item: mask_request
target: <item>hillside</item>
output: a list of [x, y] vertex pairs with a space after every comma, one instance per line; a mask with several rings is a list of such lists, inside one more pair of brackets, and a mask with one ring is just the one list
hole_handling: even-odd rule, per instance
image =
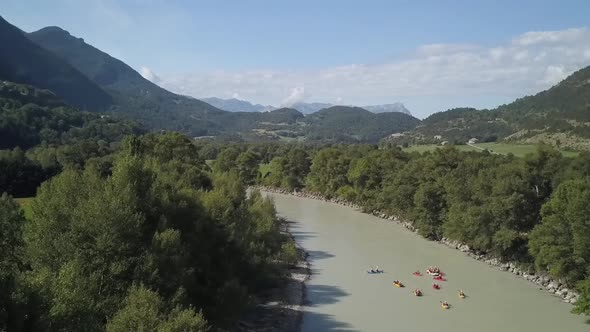
[[215, 121], [215, 116], [224, 112], [206, 103], [196, 99], [174, 94], [143, 78], [139, 73], [123, 62], [88, 44], [82, 38], [76, 38], [66, 31], [58, 27], [49, 27], [27, 34], [29, 38], [42, 47], [58, 55], [107, 91], [112, 95], [116, 105], [115, 111], [120, 112], [139, 121], [151, 129], [164, 129], [181, 131], [193, 136], [216, 134], [223, 131], [223, 125]]
[[0, 17], [0, 44], [4, 46], [0, 55], [0, 80], [3, 80], [33, 85], [40, 88], [51, 90], [69, 103], [78, 107], [94, 111], [105, 110], [113, 103], [112, 97], [97, 85], [65, 61], [27, 39], [23, 32]]
[[305, 120], [306, 126], [305, 131], [311, 140], [322, 140], [352, 142], [376, 142], [380, 139], [392, 134], [412, 129], [420, 123], [420, 120], [406, 114], [396, 112], [388, 113], [380, 113], [376, 114], [361, 108], [345, 106], [334, 106], [306, 116]]
[[135, 124], [131, 122], [121, 121], [89, 112], [83, 112], [68, 106], [49, 90], [40, 90], [31, 86], [4, 81], [0, 85], [0, 149], [11, 149], [17, 147], [25, 150], [39, 144], [67, 144], [88, 139], [95, 143], [101, 141], [108, 143], [121, 140], [124, 135], [143, 133], [143, 131]]
[[[194, 98], [174, 94], [145, 79], [135, 70], [123, 62], [98, 49], [58, 27], [49, 27], [27, 34], [4, 22], [3, 37], [7, 45], [14, 39], [14, 44], [27, 46], [13, 48], [8, 52], [3, 53], [0, 62], [6, 73], [3, 78], [10, 81], [12, 68], [17, 68], [16, 73], [27, 73], [17, 82], [30, 82], [41, 88], [49, 88], [68, 104], [86, 108], [84, 103], [93, 103], [92, 111], [105, 111], [107, 106], [111, 115], [128, 117], [139, 122], [148, 129], [180, 131], [191, 136], [212, 136], [227, 135], [248, 140], [266, 140], [293, 139], [323, 142], [376, 142], [383, 137], [414, 127], [420, 121], [410, 116], [400, 113], [389, 113], [375, 114], [361, 108], [342, 106], [332, 107], [307, 117], [294, 108], [283, 108], [268, 112], [227, 112]], [[105, 97], [104, 108], [98, 108], [97, 99], [84, 90], [87, 85]], [[19, 58], [35, 59], [35, 63], [17, 63]], [[230, 100], [229, 103], [237, 107], [247, 107], [243, 103]], [[51, 82], [63, 82], [64, 86], [47, 84], [41, 78]], [[29, 48], [43, 56], [30, 56]], [[331, 104], [305, 104], [315, 107], [326, 106]], [[262, 105], [251, 105], [258, 108]]]
[[424, 120], [415, 130], [408, 132], [402, 137], [396, 137], [396, 141], [402, 143], [416, 144], [435, 143], [443, 141], [448, 141], [452, 143], [465, 143], [471, 138], [476, 138], [484, 142], [505, 141], [521, 143], [536, 143], [543, 142], [552, 144], [559, 147], [586, 150], [590, 150], [590, 67], [586, 67], [574, 73], [558, 84], [547, 90], [531, 96], [527, 96], [510, 103], [491, 110], [479, 110], [471, 108], [459, 108], [433, 114]]
[[[412, 114], [403, 104], [398, 102], [398, 103], [387, 104], [379, 105], [355, 106], [347, 105], [350, 107], [358, 107], [369, 111], [374, 113], [397, 112], [404, 113], [410, 115]], [[320, 110], [343, 105], [336, 105], [328, 103], [309, 103], [299, 102], [292, 105], [292, 108], [296, 109], [305, 114], [309, 114], [314, 113]]]

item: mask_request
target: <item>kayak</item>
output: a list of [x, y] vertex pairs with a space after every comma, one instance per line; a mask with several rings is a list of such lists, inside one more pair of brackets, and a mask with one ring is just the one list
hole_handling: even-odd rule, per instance
[[465, 299], [466, 295], [465, 297], [465, 294], [463, 294], [459, 293], [459, 298], [464, 299]]
[[384, 273], [384, 271], [383, 270], [379, 270], [373, 271], [368, 270], [367, 273], [370, 274], [377, 274]]
[[418, 290], [416, 290], [413, 292], [415, 296], [422, 296], [422, 292]]
[[417, 271], [412, 273], [414, 274], [412, 275], [417, 276], [421, 276], [423, 275], [419, 272]]
[[446, 281], [446, 279], [439, 275], [440, 276], [436, 276], [432, 279], [434, 280], [441, 281]]
[[449, 304], [441, 303], [441, 307], [444, 309], [449, 309], [450, 307], [450, 305]]
[[393, 284], [397, 287], [404, 287], [404, 285], [400, 282], [394, 282]]
[[440, 289], [440, 285], [436, 284], [433, 284], [432, 287], [434, 289], [438, 289], [436, 290]]

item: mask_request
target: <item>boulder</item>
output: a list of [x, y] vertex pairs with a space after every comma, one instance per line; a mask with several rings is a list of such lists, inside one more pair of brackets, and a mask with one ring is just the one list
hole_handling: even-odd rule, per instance
[[558, 290], [558, 294], [560, 297], [567, 298], [568, 292], [569, 294], [569, 289], [565, 288], [561, 288], [563, 289]]

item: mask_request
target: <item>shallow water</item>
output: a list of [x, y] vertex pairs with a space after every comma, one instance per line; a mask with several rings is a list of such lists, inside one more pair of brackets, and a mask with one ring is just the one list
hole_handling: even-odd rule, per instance
[[[331, 203], [279, 194], [273, 194], [279, 214], [294, 222], [292, 229], [297, 241], [308, 251], [313, 274], [307, 285], [307, 303], [304, 314], [302, 331], [478, 331], [485, 332], [536, 331], [590, 331], [590, 320], [570, 313], [572, 306], [538, 289], [534, 284], [473, 259], [458, 251], [420, 237], [399, 225]], [[448, 281], [440, 282], [442, 290], [432, 290], [432, 278], [425, 275], [424, 270], [428, 265], [436, 265], [444, 271]], [[366, 269], [377, 264], [386, 273], [375, 275], [366, 274]], [[414, 288], [421, 288], [425, 296], [415, 297], [410, 293]], [[400, 279], [407, 287], [398, 288], [391, 285], [394, 279]], [[443, 310], [439, 305], [444, 299], [451, 304], [451, 309]], [[458, 289], [463, 289], [468, 297], [462, 300], [457, 297]], [[415, 277], [411, 273], [419, 269], [425, 276]]]

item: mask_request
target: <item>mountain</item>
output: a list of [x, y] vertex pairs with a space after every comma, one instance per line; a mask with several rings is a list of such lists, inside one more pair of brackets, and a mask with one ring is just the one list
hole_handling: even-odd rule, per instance
[[[308, 110], [331, 106], [307, 117], [296, 108], [284, 108], [263, 112], [246, 112], [242, 110], [267, 110], [271, 108], [238, 100], [209, 100], [224, 107], [239, 112], [226, 112], [200, 100], [172, 93], [143, 78], [139, 73], [123, 62], [98, 49], [58, 27], [48, 27], [25, 35], [19, 30], [13, 27], [15, 38], [20, 36], [20, 42], [28, 45], [56, 62], [54, 67], [59, 65], [77, 75], [82, 80], [107, 96], [111, 104], [109, 108], [110, 114], [133, 119], [152, 130], [175, 130], [194, 136], [238, 135], [245, 140], [290, 139], [335, 142], [375, 142], [392, 133], [411, 129], [420, 121], [403, 113], [387, 113], [375, 114], [363, 109], [319, 103], [299, 104], [300, 109]], [[38, 77], [45, 75], [50, 78], [60, 77], [58, 73], [54, 72], [50, 63], [38, 68], [29, 63], [22, 66], [24, 69], [37, 68], [29, 76], [34, 83]], [[71, 103], [66, 93], [55, 88], [56, 95]], [[14, 53], [13, 58], [26, 57], [28, 53], [21, 53], [18, 48]], [[13, 62], [1, 61], [5, 68], [11, 68]]]
[[403, 103], [396, 102], [398, 103], [388, 104], [378, 105], [362, 106], [362, 109], [363, 108], [374, 113], [396, 112], [403, 113], [410, 115], [411, 115], [411, 112], [407, 109]]
[[[269, 105], [253, 104], [247, 101], [233, 98], [231, 99], [223, 99], [212, 97], [208, 98], [200, 99], [222, 110], [233, 112], [266, 112], [279, 108]], [[391, 104], [360, 106], [364, 109], [374, 113], [397, 112], [403, 113], [411, 115], [411, 112], [401, 103], [393, 103]], [[320, 110], [336, 106], [338, 105], [327, 103], [318, 103], [320, 102], [310, 103], [298, 102], [289, 107], [297, 110], [304, 114], [309, 114], [314, 113]]]
[[[133, 122], [117, 120], [94, 112], [83, 112], [68, 106], [51, 91], [39, 89], [29, 85], [15, 83], [2, 80], [0, 84], [0, 149], [11, 149], [18, 147], [24, 150], [42, 144], [49, 149], [55, 149], [56, 145], [79, 143], [85, 141], [89, 143], [83, 148], [90, 152], [94, 145], [97, 149], [100, 144], [108, 147], [108, 143], [119, 141], [126, 135], [143, 133], [144, 131]], [[63, 157], [62, 161], [69, 157]]]
[[201, 100], [214, 106], [220, 109], [231, 112], [263, 112], [270, 111], [276, 109], [275, 107], [271, 106], [266, 106], [259, 104], [253, 104], [247, 101], [234, 98], [228, 99], [222, 99], [214, 97], [210, 97], [208, 98], [202, 98]]
[[113, 102], [113, 98], [100, 87], [71, 65], [54, 54], [37, 45], [26, 37], [23, 31], [15, 27], [0, 17], [0, 44], [4, 46], [0, 54], [0, 80], [29, 84], [39, 88], [51, 90], [70, 104], [85, 109], [96, 111], [106, 110]]
[[[411, 115], [411, 112], [401, 103], [395, 103], [391, 104], [376, 105], [362, 106], [356, 106], [374, 113], [397, 112], [403, 113]], [[326, 103], [306, 103], [300, 102], [292, 105], [291, 107], [296, 109], [300, 111], [305, 114], [310, 114], [318, 111], [322, 109], [325, 109], [341, 105], [337, 105]], [[354, 106], [348, 106], [351, 107], [356, 107]]]
[[406, 114], [397, 112], [387, 113], [373, 113], [362, 108], [345, 106], [333, 106], [311, 114], [305, 117], [305, 130], [309, 140], [314, 140], [344, 142], [369, 142], [376, 143], [381, 139], [390, 135], [412, 129], [420, 123], [420, 120]]
[[139, 73], [123, 62], [88, 44], [82, 38], [76, 38], [66, 31], [58, 27], [48, 27], [28, 34], [29, 39], [45, 49], [58, 55], [105, 90], [110, 93], [116, 106], [114, 111], [138, 120], [148, 128], [153, 129], [164, 129], [180, 131], [193, 136], [210, 135], [223, 132], [223, 125], [215, 121], [216, 117], [224, 112], [202, 101], [172, 93], [143, 78]]
[[490, 110], [479, 110], [471, 108], [458, 108], [436, 113], [423, 120], [422, 124], [412, 131], [395, 140], [413, 143], [432, 143], [443, 140], [458, 143], [465, 143], [471, 138], [476, 138], [482, 141], [497, 141], [501, 140], [522, 143], [536, 143], [543, 142], [566, 148], [590, 150], [590, 66], [579, 70], [549, 89], [533, 95], [520, 98], [513, 102]]
[[317, 102], [315, 103], [311, 103], [297, 102], [290, 106], [292, 108], [296, 109], [304, 114], [309, 114], [317, 112], [317, 111], [335, 106], [335, 105], [327, 103], [321, 103]]

